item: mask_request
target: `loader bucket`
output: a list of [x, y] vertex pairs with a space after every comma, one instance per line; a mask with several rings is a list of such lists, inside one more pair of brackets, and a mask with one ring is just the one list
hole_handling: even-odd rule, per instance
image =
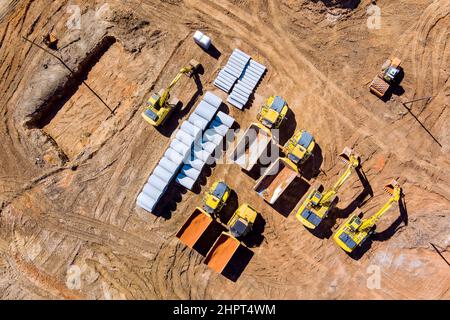
[[357, 167], [359, 164], [359, 160], [360, 156], [355, 153], [354, 153], [353, 149], [349, 148], [350, 147], [345, 147], [343, 151], [339, 154], [339, 158], [345, 163], [348, 165], [351, 164], [355, 167]]
[[208, 214], [201, 209], [197, 207], [195, 210], [186, 222], [181, 228], [176, 235], [177, 238], [188, 247], [193, 248], [200, 238], [205, 232], [208, 228], [213, 222], [213, 218]]
[[225, 268], [241, 245], [240, 241], [235, 238], [229, 234], [224, 231], [217, 240], [214, 245], [208, 253], [205, 259], [204, 263], [213, 270], [218, 273], [222, 273]]

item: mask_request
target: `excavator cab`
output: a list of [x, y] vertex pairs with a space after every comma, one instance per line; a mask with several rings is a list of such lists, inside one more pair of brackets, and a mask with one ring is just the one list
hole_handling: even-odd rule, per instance
[[335, 205], [338, 191], [349, 178], [353, 169], [359, 166], [359, 156], [354, 153], [352, 149], [346, 147], [339, 156], [347, 165], [346, 169], [332, 188], [326, 191], [323, 191], [323, 186], [320, 184], [315, 185], [307, 195], [306, 198], [296, 213], [296, 218], [306, 227], [310, 229], [314, 229], [326, 218], [328, 214]]
[[223, 181], [216, 181], [212, 186], [206, 194], [204, 198], [204, 204], [203, 209], [208, 213], [212, 215], [219, 212], [223, 207], [228, 199], [231, 191], [230, 187]]
[[200, 63], [193, 59], [189, 62], [189, 66], [182, 68], [177, 75], [166, 89], [162, 89], [157, 93], [153, 93], [149, 99], [145, 110], [142, 114], [142, 116], [147, 122], [156, 127], [162, 124], [176, 107], [179, 103], [179, 99], [173, 98], [170, 102], [170, 92], [175, 85], [180, 79], [183, 74], [184, 74], [190, 77], [194, 74], [194, 72], [200, 68]]
[[286, 101], [282, 97], [278, 96], [272, 96], [267, 100], [266, 105], [262, 106], [260, 111], [257, 117], [262, 124], [269, 129], [275, 128], [279, 128], [286, 115], [288, 110], [288, 106]]
[[245, 203], [240, 206], [236, 211], [230, 220], [227, 224], [233, 237], [237, 238], [242, 237], [246, 235], [251, 231], [257, 216], [257, 211], [250, 206], [250, 205]]

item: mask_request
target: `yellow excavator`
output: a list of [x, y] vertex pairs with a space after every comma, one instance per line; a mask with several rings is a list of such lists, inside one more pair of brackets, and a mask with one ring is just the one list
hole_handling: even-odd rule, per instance
[[338, 157], [347, 164], [347, 168], [330, 190], [324, 192], [318, 191], [323, 189], [322, 185], [316, 186], [308, 195], [296, 214], [297, 219], [305, 226], [310, 229], [315, 229], [327, 216], [330, 211], [334, 206], [338, 191], [350, 177], [352, 170], [356, 168], [360, 165], [359, 156], [354, 153], [352, 149], [346, 147]]
[[391, 207], [394, 202], [399, 202], [401, 195], [401, 187], [397, 181], [393, 180], [390, 184], [386, 185], [384, 189], [390, 196], [390, 198], [386, 204], [376, 213], [368, 219], [362, 219], [363, 212], [360, 212], [351, 216], [333, 236], [334, 241], [344, 250], [350, 253], [354, 251], [357, 247], [362, 245], [372, 234], [376, 224], [381, 218]]
[[267, 101], [266, 104], [261, 107], [260, 111], [257, 116], [258, 121], [260, 121], [263, 125], [269, 129], [275, 129], [279, 128], [287, 113], [289, 109], [286, 101], [282, 97], [278, 96], [270, 96]]
[[157, 93], [153, 93], [148, 101], [146, 109], [142, 114], [142, 116], [147, 122], [156, 127], [162, 124], [168, 117], [173, 110], [178, 105], [179, 101], [177, 98], [173, 98], [169, 103], [170, 96], [170, 92], [175, 85], [181, 78], [184, 74], [190, 77], [199, 69], [200, 63], [193, 59], [192, 59], [187, 67], [183, 67], [169, 85], [166, 89], [162, 89]]
[[229, 197], [231, 190], [229, 186], [223, 181], [216, 181], [212, 186], [209, 191], [205, 194], [204, 201], [203, 209], [208, 213], [212, 215], [217, 214], [222, 209]]
[[297, 165], [304, 163], [311, 155], [314, 149], [315, 145], [315, 141], [313, 136], [309, 132], [302, 130], [300, 130], [291, 137], [286, 143], [282, 149], [283, 151], [291, 161]]

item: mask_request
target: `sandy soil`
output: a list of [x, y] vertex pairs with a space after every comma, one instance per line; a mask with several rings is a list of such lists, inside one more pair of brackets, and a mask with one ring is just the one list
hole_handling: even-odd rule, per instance
[[[4, 299], [206, 299], [326, 298], [449, 299], [450, 194], [449, 57], [450, 2], [443, 0], [378, 0], [382, 15], [381, 30], [368, 30], [366, 9], [373, 1], [340, 1], [246, 0], [213, 1], [205, 0], [152, 0], [108, 1], [110, 9], [95, 13], [104, 1], [70, 1], [3, 1], [0, 7], [0, 142], [0, 297]], [[252, 190], [259, 175], [242, 171], [238, 165], [218, 164], [204, 174], [199, 192], [192, 193], [174, 185], [161, 205], [162, 216], [155, 216], [136, 207], [135, 200], [156, 162], [160, 159], [174, 131], [207, 89], [225, 97], [211, 82], [236, 46], [267, 66], [269, 70], [256, 92], [252, 105], [244, 111], [227, 106], [243, 130], [255, 121], [260, 104], [271, 94], [283, 95], [293, 111], [283, 131], [281, 144], [297, 129], [305, 128], [314, 135], [318, 146], [304, 176], [311, 184], [318, 181], [330, 187], [344, 167], [336, 157], [344, 146], [352, 146], [362, 157], [362, 169], [370, 184], [356, 174], [340, 193], [338, 205], [319, 232], [311, 233], [299, 224], [293, 213], [309, 185], [297, 182], [271, 207]], [[239, 203], [249, 202], [263, 217], [249, 242], [253, 254], [235, 282], [212, 271], [203, 263], [204, 257], [185, 246], [174, 236], [200, 201], [204, 191], [217, 179], [225, 179], [236, 192]], [[349, 257], [332, 242], [331, 234], [359, 204], [368, 215], [375, 212], [386, 199], [381, 187], [391, 179], [397, 177], [405, 192], [403, 208], [394, 208], [378, 223], [376, 235], [359, 257]], [[149, 94], [168, 83], [180, 67], [195, 57], [205, 68], [198, 85], [192, 79], [182, 78], [174, 92], [185, 104], [160, 131], [147, 125], [139, 115]], [[394, 54], [401, 58], [405, 74], [401, 87], [386, 103], [369, 93], [367, 86], [386, 58]], [[39, 42], [50, 29], [60, 36], [59, 55], [79, 76], [75, 80], [56, 60], [21, 39], [20, 34]], [[191, 36], [197, 28], [211, 36], [221, 56], [210, 56], [193, 43]], [[68, 5], [79, 4], [82, 13], [81, 30], [69, 29], [66, 24], [71, 17]], [[113, 115], [78, 81], [83, 77], [117, 113]], [[381, 272], [381, 288], [371, 289], [366, 285], [374, 266]], [[410, 103], [407, 110], [401, 102], [431, 95], [433, 100]], [[101, 42], [107, 36], [115, 41]]]

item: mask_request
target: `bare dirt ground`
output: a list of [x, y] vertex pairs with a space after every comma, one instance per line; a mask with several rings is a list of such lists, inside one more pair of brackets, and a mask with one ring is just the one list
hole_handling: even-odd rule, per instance
[[[450, 4], [447, 0], [376, 0], [382, 12], [381, 30], [368, 30], [366, 9], [373, 1], [243, 0], [218, 1], [200, 0], [108, 0], [109, 9], [97, 11], [105, 2], [94, 0], [87, 1], [9, 0], [0, 3], [0, 142], [0, 297], [4, 299], [211, 299], [326, 298], [450, 299], [449, 247], [450, 243], [450, 132], [449, 128]], [[362, 156], [362, 167], [371, 187], [355, 175], [340, 194], [339, 206], [330, 216], [323, 231], [313, 234], [300, 225], [292, 213], [309, 186], [297, 182], [272, 208], [252, 190], [257, 177], [242, 172], [237, 165], [216, 164], [201, 181], [202, 193], [217, 179], [226, 179], [237, 194], [240, 203], [249, 202], [260, 212], [263, 220], [260, 240], [252, 249], [254, 254], [236, 282], [207, 269], [202, 256], [180, 243], [174, 236], [203, 196], [174, 186], [169, 198], [163, 200], [160, 218], [135, 207], [136, 196], [170, 141], [170, 136], [207, 89], [225, 98], [211, 83], [236, 46], [266, 65], [269, 70], [257, 90], [252, 105], [242, 112], [229, 105], [228, 109], [243, 130], [254, 121], [260, 104], [272, 93], [286, 97], [293, 112], [285, 131], [304, 128], [312, 133], [320, 147], [314, 155], [310, 183], [317, 180], [330, 187], [343, 167], [336, 155], [346, 146], [353, 146]], [[405, 193], [403, 210], [393, 207], [378, 224], [377, 233], [359, 258], [351, 258], [336, 246], [330, 236], [356, 206], [365, 201], [363, 209], [372, 214], [386, 201], [381, 187], [392, 178], [398, 178]], [[184, 77], [174, 91], [185, 104], [160, 131], [146, 124], [140, 116], [146, 97], [164, 85], [193, 57], [202, 63], [201, 87]], [[386, 58], [393, 54], [401, 58], [405, 74], [400, 90], [386, 104], [368, 92], [367, 86]], [[22, 35], [39, 42], [47, 31], [54, 30], [60, 39], [58, 55], [117, 111], [112, 117], [107, 109], [56, 60], [21, 39]], [[199, 49], [190, 38], [197, 28], [210, 35], [221, 56], [217, 59]], [[67, 28], [69, 4], [81, 7], [81, 30]], [[381, 288], [372, 290], [366, 285], [372, 265], [381, 270]], [[432, 95], [431, 102], [420, 101], [409, 105], [409, 112], [400, 102]]]

